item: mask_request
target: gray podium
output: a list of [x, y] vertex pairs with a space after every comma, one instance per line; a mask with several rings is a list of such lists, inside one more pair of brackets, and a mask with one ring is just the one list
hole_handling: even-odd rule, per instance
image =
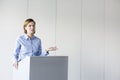
[[68, 80], [68, 57], [66, 56], [48, 56], [44, 57], [28, 57], [20, 62], [19, 65], [19, 66], [18, 70], [14, 69], [13, 76], [13, 80]]

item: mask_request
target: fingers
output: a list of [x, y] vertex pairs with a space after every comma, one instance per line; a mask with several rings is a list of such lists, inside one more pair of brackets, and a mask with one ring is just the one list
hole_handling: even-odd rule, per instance
[[57, 51], [57, 47], [53, 47], [54, 52], [56, 49]]
[[13, 68], [14, 66], [17, 70], [18, 68], [18, 62], [16, 62], [13, 64]]
[[50, 51], [56, 51], [57, 49], [57, 47], [51, 47], [47, 49]]

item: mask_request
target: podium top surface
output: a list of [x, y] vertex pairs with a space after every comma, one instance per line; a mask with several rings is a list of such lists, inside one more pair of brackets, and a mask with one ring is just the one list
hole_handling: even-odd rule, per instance
[[56, 60], [67, 60], [68, 58], [68, 56], [32, 56], [29, 58], [33, 60], [34, 59], [43, 59]]
[[67, 57], [69, 56], [31, 56], [31, 58], [42, 57], [40, 58], [44, 57], [43, 58], [45, 57], [54, 58], [56, 57], [57, 58]]

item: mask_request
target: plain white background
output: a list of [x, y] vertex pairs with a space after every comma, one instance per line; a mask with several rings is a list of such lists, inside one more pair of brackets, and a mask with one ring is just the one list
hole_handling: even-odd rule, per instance
[[13, 54], [12, 53], [13, 51], [16, 38], [20, 35], [23, 34], [23, 23], [25, 19], [30, 18], [28, 17], [33, 18], [36, 22], [36, 35], [42, 39], [42, 43], [43, 49], [44, 49], [50, 46], [55, 46], [55, 45], [59, 48], [58, 51], [54, 52], [53, 51], [51, 55], [56, 56], [62, 55], [69, 56], [69, 57], [68, 80], [120, 80], [120, 61], [119, 63], [120, 57], [120, 14], [120, 1], [118, 0], [0, 0], [0, 37], [1, 35], [0, 42], [0, 71], [1, 79], [4, 80], [12, 80], [13, 75], [12, 72], [12, 58]]

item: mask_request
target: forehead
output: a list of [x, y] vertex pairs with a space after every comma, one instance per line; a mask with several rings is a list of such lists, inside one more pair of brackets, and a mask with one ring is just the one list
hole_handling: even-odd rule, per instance
[[35, 25], [34, 22], [29, 22], [28, 25]]

